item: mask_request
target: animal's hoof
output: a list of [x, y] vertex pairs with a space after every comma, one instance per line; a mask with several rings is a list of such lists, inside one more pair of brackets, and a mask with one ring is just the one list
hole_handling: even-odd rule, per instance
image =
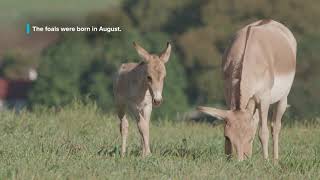
[[142, 154], [142, 157], [145, 158], [152, 156], [153, 155], [149, 152], [150, 153], [146, 153]]
[[125, 153], [121, 153], [120, 156], [122, 158], [126, 157], [125, 156]]

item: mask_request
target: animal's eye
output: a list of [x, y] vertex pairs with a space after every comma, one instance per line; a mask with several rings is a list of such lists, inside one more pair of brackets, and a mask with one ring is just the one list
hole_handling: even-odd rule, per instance
[[152, 83], [152, 79], [151, 76], [147, 76], [148, 82]]

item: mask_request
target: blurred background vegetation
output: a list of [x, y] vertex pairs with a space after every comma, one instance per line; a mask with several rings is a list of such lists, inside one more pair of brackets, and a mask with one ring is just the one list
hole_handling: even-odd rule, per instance
[[1, 21], [16, 29], [18, 34], [25, 36], [23, 27], [25, 23], [53, 25], [69, 24], [77, 24], [97, 26], [121, 26], [122, 32], [110, 33], [94, 32], [82, 33], [60, 33], [54, 38], [50, 38], [53, 34], [46, 34], [42, 36], [42, 40], [51, 42], [43, 45], [35, 33], [27, 37], [28, 46], [21, 46], [18, 40], [10, 47], [5, 45], [11, 38], [18, 37], [3, 28], [2, 31], [7, 33], [8, 41], [0, 43], [1, 67], [1, 75], [9, 78], [19, 76], [25, 66], [36, 67], [39, 74], [38, 78], [28, 96], [28, 103], [31, 108], [38, 105], [53, 107], [62, 107], [70, 103], [74, 99], [92, 99], [106, 112], [112, 111], [113, 107], [112, 82], [112, 76], [120, 64], [130, 61], [139, 62], [139, 57], [132, 46], [132, 42], [136, 41], [151, 52], [161, 52], [168, 40], [174, 45], [171, 59], [167, 66], [167, 78], [165, 83], [164, 94], [165, 102], [161, 107], [154, 110], [153, 117], [166, 116], [173, 119], [179, 113], [184, 113], [190, 111], [198, 104], [224, 105], [223, 86], [221, 74], [221, 56], [234, 32], [245, 25], [259, 19], [270, 18], [283, 23], [292, 30], [298, 42], [297, 74], [289, 99], [290, 107], [286, 116], [293, 117], [315, 117], [320, 115], [320, 63], [319, 59], [320, 27], [320, 1], [314, 0], [264, 0], [260, 1], [252, 0], [201, 0], [197, 1], [187, 0], [158, 0], [154, 1], [142, 0], [103, 1], [70, 1], [66, 2], [33, 0], [26, 6], [15, 6], [18, 2], [6, 0], [0, 4], [4, 11], [0, 12], [2, 16]]

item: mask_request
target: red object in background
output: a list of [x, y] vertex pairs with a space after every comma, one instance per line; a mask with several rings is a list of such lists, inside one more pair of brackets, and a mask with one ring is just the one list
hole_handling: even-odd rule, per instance
[[2, 78], [0, 78], [0, 98], [1, 100], [16, 99], [25, 99], [27, 96], [28, 91], [31, 87], [32, 85], [32, 81], [22, 80], [10, 80]]

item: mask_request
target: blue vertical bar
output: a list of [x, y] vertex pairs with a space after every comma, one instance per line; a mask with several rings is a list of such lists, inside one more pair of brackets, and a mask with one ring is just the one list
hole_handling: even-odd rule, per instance
[[28, 22], [26, 25], [26, 34], [28, 34], [29, 36], [30, 32], [30, 24]]

